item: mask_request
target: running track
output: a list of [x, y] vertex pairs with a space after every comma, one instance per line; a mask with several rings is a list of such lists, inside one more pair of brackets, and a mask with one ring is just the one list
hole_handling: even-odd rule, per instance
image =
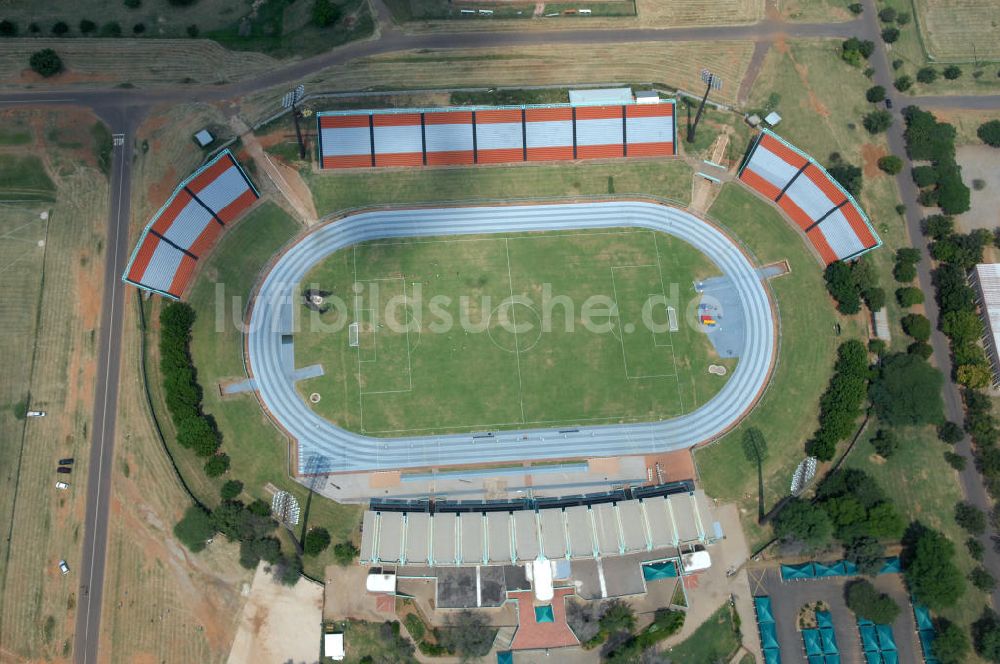
[[[776, 327], [769, 296], [752, 263], [728, 237], [706, 222], [676, 208], [645, 202], [611, 202], [603, 203], [378, 211], [358, 214], [320, 227], [286, 251], [269, 270], [254, 300], [247, 337], [247, 366], [257, 385], [259, 398], [274, 420], [299, 443], [298, 472], [346, 472], [477, 463], [643, 454], [686, 448], [713, 439], [731, 428], [750, 410], [766, 386], [775, 355]], [[336, 251], [362, 241], [387, 238], [621, 227], [657, 229], [686, 241], [704, 253], [731, 280], [742, 304], [746, 335], [739, 363], [721, 392], [693, 412], [662, 422], [581, 427], [565, 434], [554, 428], [499, 432], [488, 440], [467, 434], [389, 438], [372, 438], [344, 430], [315, 414], [299, 396], [280, 350], [282, 308], [297, 305], [299, 284], [313, 265]]]

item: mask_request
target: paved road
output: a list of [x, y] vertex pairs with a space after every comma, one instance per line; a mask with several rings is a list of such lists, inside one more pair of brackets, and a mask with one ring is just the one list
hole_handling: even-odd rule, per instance
[[[918, 190], [909, 174], [911, 169], [906, 167], [895, 177], [902, 200], [906, 207], [905, 219], [912, 244], [921, 250], [921, 260], [917, 269], [920, 287], [926, 293], [925, 304], [926, 315], [935, 326], [931, 341], [934, 362], [947, 378], [943, 394], [947, 419], [960, 423], [964, 420], [964, 409], [959, 389], [950, 379], [952, 366], [948, 340], [937, 328], [939, 313], [931, 277], [932, 266], [926, 240], [920, 227], [924, 212], [917, 202]], [[879, 29], [874, 0], [864, 0], [867, 36], [879, 45], [870, 61], [875, 70], [874, 82], [892, 91], [893, 74], [884, 44], [878, 36]], [[973, 461], [970, 439], [966, 438], [955, 447], [967, 460], [966, 469], [960, 473], [960, 481], [967, 500], [987, 512], [992, 509], [992, 502]], [[913, 101], [923, 108], [955, 108], [955, 101], [963, 108], [1000, 108], [1000, 96], [982, 97], [921, 97]], [[887, 133], [891, 152], [908, 161], [903, 135], [904, 125], [901, 109], [905, 104], [896, 104], [893, 112], [894, 123]], [[980, 538], [985, 548], [984, 567], [1000, 580], [1000, 555], [995, 551], [988, 533]], [[993, 606], [1000, 606], [1000, 588], [992, 594]], [[985, 105], [979, 106], [981, 98]], [[955, 546], [964, 546], [960, 541]]]
[[[689, 447], [715, 438], [730, 428], [751, 408], [767, 383], [775, 355], [776, 329], [770, 299], [754, 266], [726, 235], [683, 210], [650, 203], [617, 202], [604, 203], [382, 211], [358, 214], [321, 227], [287, 250], [266, 274], [253, 305], [247, 338], [247, 361], [260, 398], [270, 415], [299, 444], [299, 471], [345, 472], [566, 457], [648, 454]], [[694, 410], [663, 422], [573, 427], [503, 431], [485, 440], [469, 434], [375, 438], [346, 431], [314, 413], [299, 396], [292, 376], [294, 359], [283, 339], [298, 304], [298, 285], [314, 265], [338, 250], [369, 239], [599, 228], [625, 226], [657, 230], [681, 238], [705, 254], [728, 279], [742, 314], [743, 342], [737, 367], [716, 396]], [[739, 312], [727, 310], [728, 319]]]
[[[408, 49], [480, 48], [515, 45], [560, 44], [581, 49], [593, 44], [669, 41], [715, 41], [744, 38], [761, 44], [778, 38], [829, 38], [859, 35], [881, 44], [873, 0], [867, 0], [864, 16], [842, 24], [787, 24], [771, 19], [752, 25], [725, 27], [628, 30], [545, 31], [406, 34], [389, 24], [384, 4], [376, 2], [382, 29], [379, 39], [353, 43], [330, 52], [290, 64], [260, 77], [223, 86], [127, 90], [116, 88], [84, 90], [55, 86], [40, 90], [0, 93], [0, 106], [77, 105], [91, 108], [107, 121], [113, 133], [125, 133], [129, 147], [135, 129], [152, 104], [235, 99], [246, 94], [296, 82], [324, 68], [360, 57]], [[116, 150], [110, 188], [112, 201], [108, 232], [108, 250], [100, 338], [99, 375], [95, 391], [93, 446], [88, 490], [84, 560], [80, 568], [82, 586], [89, 589], [86, 606], [79, 609], [75, 651], [77, 662], [95, 662], [99, 631], [107, 525], [108, 499], [117, 395], [123, 289], [119, 278], [127, 252], [127, 234], [130, 193], [130, 157], [122, 150]], [[1000, 97], [919, 97], [910, 101], [927, 108], [982, 109], [1000, 108]], [[900, 175], [900, 189], [908, 204], [907, 220], [915, 242], [920, 236], [912, 182]], [[892, 80], [882, 48], [876, 54], [878, 81], [889, 89]], [[972, 483], [970, 498], [983, 505], [982, 484], [972, 470], [963, 473], [963, 483]], [[948, 356], [945, 343], [938, 333], [933, 340], [938, 365], [947, 369]], [[952, 385], [947, 396], [950, 417], [961, 411]], [[989, 546], [988, 567], [1000, 578], [1000, 561]], [[926, 258], [920, 267], [921, 286], [929, 288], [929, 265]], [[901, 154], [898, 123], [889, 136], [894, 152]], [[968, 441], [962, 448], [968, 455]], [[937, 311], [929, 310], [932, 320]]]

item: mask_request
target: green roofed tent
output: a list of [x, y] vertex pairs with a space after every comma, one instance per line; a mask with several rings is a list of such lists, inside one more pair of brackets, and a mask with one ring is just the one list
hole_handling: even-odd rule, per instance
[[769, 649], [764, 649], [763, 654], [764, 664], [781, 664], [780, 652], [778, 648], [771, 648]]
[[774, 623], [760, 624], [759, 629], [762, 647], [763, 649], [774, 648], [779, 648], [779, 644], [776, 633], [776, 628]]
[[813, 562], [810, 562], [794, 565], [781, 565], [780, 569], [782, 580], [794, 580], [815, 578], [813, 568]]
[[882, 659], [880, 653], [876, 651], [866, 651], [864, 654], [866, 664], [882, 664]]
[[866, 652], [877, 652], [879, 649], [877, 633], [873, 625], [859, 625], [859, 631], [861, 639], [862, 650]]
[[823, 659], [824, 664], [841, 664], [841, 658], [839, 654], [833, 654], [831, 655], [825, 655]]
[[672, 561], [664, 561], [655, 563], [642, 565], [643, 576], [646, 581], [652, 581], [673, 578], [678, 576], [676, 564]]
[[817, 626], [822, 629], [823, 628], [832, 628], [833, 624], [832, 617], [830, 613], [826, 611], [817, 611], [815, 615], [817, 622]]
[[913, 609], [916, 625], [918, 631], [934, 629], [933, 622], [929, 610], [925, 606], [918, 604], [913, 604]]
[[818, 629], [802, 629], [802, 635], [805, 651], [808, 656], [819, 655], [823, 654], [819, 631]]
[[535, 615], [537, 623], [549, 623], [554, 622], [554, 613], [551, 605], [535, 606]]
[[840, 575], [834, 567], [824, 563], [814, 562], [813, 565], [815, 577], [820, 578], [835, 577]]
[[883, 566], [878, 574], [897, 573], [901, 573], [902, 571], [900, 560], [896, 555], [885, 559]]
[[821, 644], [824, 654], [829, 655], [839, 653], [833, 628], [822, 628], [820, 630]]
[[771, 605], [771, 601], [769, 597], [763, 596], [754, 597], [754, 604], [758, 622], [761, 623], [773, 623], [774, 621]]
[[505, 651], [501, 652], [497, 652], [497, 664], [513, 664], [513, 656], [512, 651]]
[[824, 658], [822, 654], [818, 655], [812, 655], [807, 657], [808, 664], [825, 664]]
[[918, 637], [921, 643], [921, 646], [926, 659], [930, 661], [932, 653], [933, 653], [932, 646], [934, 639], [934, 633], [928, 630], [924, 630], [919, 632], [918, 633]]
[[899, 660], [898, 653], [894, 651], [882, 651], [882, 660], [883, 664], [898, 664]]
[[880, 650], [884, 652], [897, 650], [891, 626], [887, 625], [876, 625], [876, 631], [878, 635]]

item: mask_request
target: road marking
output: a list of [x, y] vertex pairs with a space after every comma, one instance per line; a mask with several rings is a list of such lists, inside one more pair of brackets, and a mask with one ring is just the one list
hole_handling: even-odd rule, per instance
[[[95, 531], [101, 508], [101, 481], [103, 477], [103, 463], [107, 429], [108, 394], [110, 387], [111, 351], [114, 341], [114, 335], [109, 332], [105, 371], [105, 382], [98, 461], [98, 471], [95, 492], [94, 521]], [[88, 651], [87, 647], [93, 598], [93, 574], [96, 556], [97, 538], [92, 536], [91, 558], [87, 582], [87, 603], [83, 645], [82, 662], [86, 664], [88, 660]], [[112, 269], [117, 271], [121, 225], [121, 205], [123, 190], [122, 184], [126, 160], [124, 155], [120, 155], [120, 162], [118, 186], [118, 198], [115, 219], [114, 246], [112, 260]], [[109, 330], [113, 331], [116, 309], [116, 297], [115, 293], [119, 283], [113, 279], [111, 283], [111, 302], [108, 322]]]

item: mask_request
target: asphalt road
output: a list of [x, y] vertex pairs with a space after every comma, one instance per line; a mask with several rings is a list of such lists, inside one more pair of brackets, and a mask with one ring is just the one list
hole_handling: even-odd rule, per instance
[[[323, 54], [295, 62], [258, 77], [223, 86], [143, 89], [88, 89], [54, 86], [39, 90], [0, 93], [0, 106], [76, 105], [91, 108], [107, 122], [112, 132], [126, 134], [125, 147], [116, 149], [110, 181], [111, 202], [108, 226], [108, 260], [106, 266], [94, 411], [93, 444], [88, 482], [83, 561], [77, 568], [82, 579], [74, 653], [77, 662], [96, 662], [100, 625], [111, 467], [117, 398], [124, 287], [119, 279], [128, 253], [127, 237], [131, 188], [130, 153], [134, 130], [153, 104], [222, 101], [281, 85], [294, 83], [329, 66], [342, 64], [354, 58], [408, 49], [480, 48], [515, 45], [560, 44], [581, 49], [593, 44], [746, 39], [761, 43], [779, 38], [835, 38], [855, 35], [873, 40], [880, 46], [873, 58], [877, 81], [891, 90], [891, 75], [881, 40], [873, 0], [865, 0], [865, 14], [851, 22], [827, 24], [788, 24], [769, 19], [753, 25], [699, 28], [529, 31], [420, 34], [407, 34], [388, 24], [384, 4], [375, 2], [383, 29], [378, 39], [352, 43]], [[1000, 109], [1000, 96], [945, 96], [937, 97], [902, 98], [897, 101], [934, 109]], [[901, 175], [897, 179], [907, 207], [907, 223], [915, 243], [922, 244], [913, 183]], [[982, 507], [989, 504], [982, 482], [971, 466], [961, 477], [969, 499]], [[946, 342], [937, 332], [932, 340], [937, 365], [946, 371], [950, 368]], [[945, 393], [949, 416], [960, 422], [961, 404], [955, 387], [950, 383]], [[894, 153], [904, 154], [897, 108], [897, 123], [888, 136]], [[986, 567], [1000, 579], [1000, 560], [988, 542]], [[929, 265], [926, 253], [919, 269], [921, 286], [930, 294]], [[928, 315], [933, 321], [937, 314], [929, 297]], [[963, 442], [959, 448], [969, 456], [969, 441]]]

